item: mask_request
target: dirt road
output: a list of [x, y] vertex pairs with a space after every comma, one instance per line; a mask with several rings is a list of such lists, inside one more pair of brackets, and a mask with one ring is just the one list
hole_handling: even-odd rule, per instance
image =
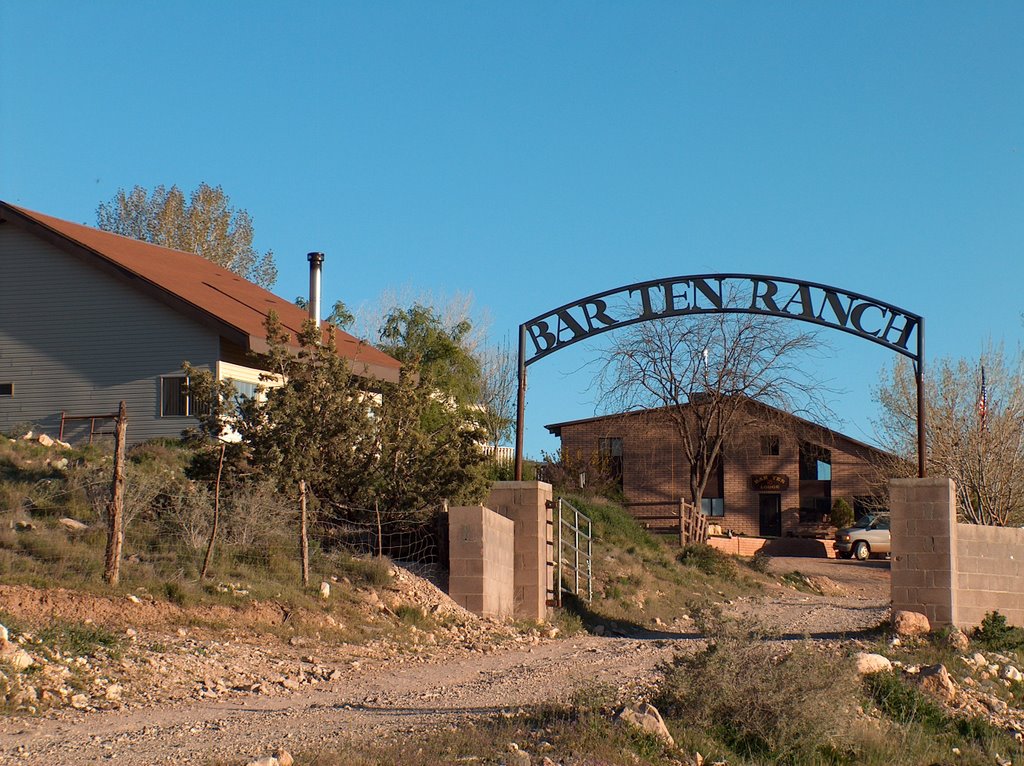
[[[341, 656], [316, 658], [334, 674], [316, 686], [266, 695], [231, 691], [211, 699], [175, 701], [103, 712], [63, 712], [52, 718], [9, 718], [0, 723], [0, 763], [49, 766], [113, 763], [128, 765], [198, 762], [218, 757], [239, 764], [282, 745], [292, 750], [317, 749], [355, 738], [372, 738], [414, 730], [444, 727], [469, 718], [544, 702], [567, 700], [576, 692], [601, 684], [620, 689], [623, 697], [639, 697], [658, 680], [658, 664], [679, 651], [693, 651], [703, 640], [695, 634], [665, 632], [631, 638], [584, 635], [494, 648], [441, 647], [424, 655], [393, 658]], [[828, 577], [838, 588], [828, 597], [783, 587], [761, 598], [740, 600], [726, 606], [732, 614], [756, 616], [784, 638], [806, 636], [827, 642], [852, 637], [876, 627], [886, 617], [888, 606], [888, 568], [884, 561], [865, 563], [811, 559], [776, 559], [772, 566], [781, 574], [796, 571], [812, 577]]]

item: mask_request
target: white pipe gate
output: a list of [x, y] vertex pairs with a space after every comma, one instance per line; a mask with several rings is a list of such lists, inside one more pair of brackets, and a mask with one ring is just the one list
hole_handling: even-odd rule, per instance
[[[547, 563], [553, 567], [553, 599], [551, 605], [561, 607], [563, 603], [562, 593], [568, 593], [591, 603], [593, 594], [592, 550], [593, 536], [591, 518], [560, 497], [554, 502], [554, 517], [552, 521], [554, 528], [554, 558]], [[581, 588], [585, 586], [585, 596]]]

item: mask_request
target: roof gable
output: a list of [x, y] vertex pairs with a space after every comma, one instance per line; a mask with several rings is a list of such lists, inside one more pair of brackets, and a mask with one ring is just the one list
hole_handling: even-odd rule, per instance
[[[276, 312], [292, 344], [298, 345], [297, 335], [308, 314], [294, 304], [200, 256], [154, 245], [0, 202], [0, 219], [13, 224], [111, 273], [155, 298], [211, 327], [249, 351], [261, 353], [267, 350], [264, 322], [271, 309]], [[349, 360], [355, 373], [396, 381], [402, 364], [385, 353], [341, 330], [334, 330], [339, 355]]]
[[[824, 442], [843, 442], [861, 451], [866, 451], [875, 455], [889, 458], [893, 457], [884, 450], [856, 439], [845, 434], [775, 407], [747, 398], [747, 405], [762, 412], [763, 416], [779, 418], [798, 424], [801, 428], [818, 434]], [[545, 428], [553, 435], [560, 438], [562, 428], [590, 423], [630, 417], [647, 416], [669, 407], [658, 407], [649, 409], [628, 411], [546, 425]]]

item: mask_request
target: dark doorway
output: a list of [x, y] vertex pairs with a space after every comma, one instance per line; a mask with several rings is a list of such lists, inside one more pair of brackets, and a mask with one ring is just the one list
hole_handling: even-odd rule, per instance
[[759, 518], [760, 526], [760, 537], [782, 537], [781, 494], [760, 494]]

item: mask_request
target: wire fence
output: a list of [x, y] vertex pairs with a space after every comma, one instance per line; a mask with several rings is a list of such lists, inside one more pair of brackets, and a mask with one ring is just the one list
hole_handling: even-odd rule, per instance
[[[165, 589], [178, 592], [185, 587], [238, 595], [259, 591], [272, 596], [301, 582], [300, 512], [296, 500], [267, 482], [242, 481], [223, 487], [217, 499], [210, 483], [188, 480], [171, 460], [129, 462], [125, 491], [122, 583], [126, 588]], [[104, 569], [111, 466], [109, 460], [93, 464], [23, 464], [15, 468], [0, 461], [0, 579], [42, 585], [101, 581]], [[322, 501], [313, 505], [308, 526], [310, 578], [314, 585], [329, 579], [373, 580], [388, 559], [429, 572], [447, 567], [447, 512], [442, 506], [410, 509], [356, 507]], [[209, 551], [208, 577], [200, 578]]]

